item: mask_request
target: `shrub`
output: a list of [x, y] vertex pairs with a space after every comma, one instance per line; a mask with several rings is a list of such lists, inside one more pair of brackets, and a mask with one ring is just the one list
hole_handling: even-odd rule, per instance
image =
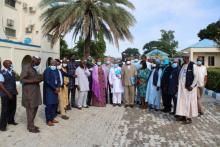
[[206, 87], [208, 89], [212, 90], [216, 92], [220, 92], [220, 68], [209, 68], [208, 71], [208, 81]]

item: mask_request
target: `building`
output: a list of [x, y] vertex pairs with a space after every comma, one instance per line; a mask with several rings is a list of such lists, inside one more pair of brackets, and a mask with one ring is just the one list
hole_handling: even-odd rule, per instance
[[190, 54], [191, 61], [196, 61], [198, 57], [202, 57], [204, 62], [203, 64], [208, 67], [220, 67], [220, 49], [217, 43], [213, 41], [208, 39], [205, 39], [198, 42], [199, 43], [194, 44], [183, 50], [181, 51], [189, 52]]
[[42, 32], [42, 22], [40, 21], [40, 17], [42, 10], [38, 7], [41, 0], [0, 0], [0, 60], [2, 61], [6, 59], [9, 59], [13, 61], [16, 73], [20, 73], [21, 69], [21, 61], [25, 55], [37, 56], [41, 57], [42, 61], [41, 67], [42, 71], [46, 66], [46, 62], [49, 57], [55, 58], [59, 58], [60, 52], [59, 42], [52, 47], [51, 42], [51, 35], [44, 36]]
[[167, 53], [162, 51], [158, 49], [154, 49], [152, 50], [146, 54], [147, 58], [150, 59], [160, 58], [161, 59], [168, 58], [169, 54], [167, 54]]

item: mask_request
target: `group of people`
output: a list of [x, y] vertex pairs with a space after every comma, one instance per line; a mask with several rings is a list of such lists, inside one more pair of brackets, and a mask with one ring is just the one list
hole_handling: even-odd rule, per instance
[[[146, 56], [142, 56], [141, 61], [137, 60], [131, 61], [131, 58], [126, 58], [125, 62], [115, 59], [114, 61], [108, 60], [103, 64], [102, 59], [97, 59], [94, 64], [90, 58], [76, 62], [74, 55], [68, 60], [50, 59], [48, 66], [43, 72], [43, 76], [39, 75], [39, 66], [41, 62], [41, 58], [35, 56], [31, 58], [31, 62], [22, 66], [22, 70], [20, 76], [20, 81], [22, 85], [22, 106], [26, 107], [27, 123], [27, 129], [34, 134], [40, 132], [39, 127], [35, 126], [34, 121], [38, 108], [42, 103], [40, 87], [40, 83], [43, 82], [43, 102], [45, 106], [46, 125], [53, 126], [58, 122], [55, 117], [59, 116], [65, 120], [70, 119], [65, 112], [74, 108], [81, 110], [90, 106], [105, 107], [108, 103], [114, 106], [121, 106], [123, 102], [125, 107], [134, 107], [136, 103], [143, 109], [155, 110], [156, 111], [162, 110], [163, 112], [175, 115], [178, 121], [183, 121], [187, 124], [192, 122], [192, 118], [203, 114], [201, 99], [204, 87], [207, 81], [207, 72], [205, 66], [202, 65], [202, 59], [198, 57], [196, 64], [190, 61], [188, 53], [183, 56], [183, 65], [179, 65], [179, 59], [173, 59], [170, 61], [166, 57], [161, 64], [161, 59], [154, 59], [152, 63], [147, 60]], [[0, 131], [6, 131], [7, 124], [17, 125], [15, 117], [17, 99], [16, 80], [12, 62], [6, 59], [3, 63], [3, 68], [0, 73], [0, 93], [2, 106], [0, 124]], [[161, 109], [161, 98], [162, 100], [163, 109]]]

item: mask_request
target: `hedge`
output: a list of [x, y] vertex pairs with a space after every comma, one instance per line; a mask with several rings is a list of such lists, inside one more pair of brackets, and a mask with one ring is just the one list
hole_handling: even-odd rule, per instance
[[208, 89], [212, 90], [216, 92], [220, 92], [220, 68], [208, 68], [208, 81], [206, 87]]

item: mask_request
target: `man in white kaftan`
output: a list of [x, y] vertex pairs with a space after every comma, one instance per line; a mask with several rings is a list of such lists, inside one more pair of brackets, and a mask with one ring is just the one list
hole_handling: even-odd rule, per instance
[[112, 89], [111, 90], [113, 94], [113, 106], [117, 105], [121, 106], [122, 97], [123, 89], [121, 77], [121, 66], [120, 68], [117, 62], [115, 62], [115, 63], [111, 69], [110, 68], [109, 77], [109, 82]]
[[88, 108], [87, 103], [87, 97], [89, 89], [89, 84], [88, 77], [90, 76], [90, 72], [86, 66], [86, 65], [85, 61], [81, 61], [80, 64], [80, 66], [76, 69], [76, 73], [74, 73], [78, 76], [77, 77], [75, 80], [75, 84], [77, 87], [79, 93], [78, 104], [78, 109], [82, 109], [82, 107], [87, 108]]
[[[197, 67], [194, 63], [190, 62], [188, 53], [182, 58], [184, 59], [184, 63], [179, 75], [179, 83], [177, 100], [176, 115], [186, 117], [182, 120], [187, 124], [192, 123], [192, 117], [196, 117], [198, 116], [197, 97]], [[188, 73], [192, 75], [193, 79], [193, 81], [188, 78], [187, 79]], [[187, 86], [187, 83], [190, 83], [188, 82], [193, 83], [189, 86]], [[192, 67], [190, 70], [190, 66]]]

